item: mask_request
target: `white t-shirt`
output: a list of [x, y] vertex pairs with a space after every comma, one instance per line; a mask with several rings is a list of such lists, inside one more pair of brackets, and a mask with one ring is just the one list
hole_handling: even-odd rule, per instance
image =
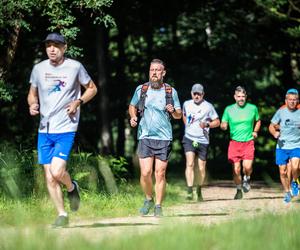
[[64, 62], [60, 65], [56, 66], [52, 66], [49, 59], [36, 64], [33, 68], [30, 78], [30, 84], [34, 87], [38, 88], [38, 92], [40, 109], [40, 123], [39, 132], [44, 133], [58, 133], [73, 132], [77, 131], [80, 114], [80, 109], [78, 109], [75, 115], [71, 116], [68, 115], [66, 106], [71, 102], [81, 97], [81, 85], [87, 85], [91, 79], [87, 72], [81, 63], [75, 60], [65, 58]]
[[192, 99], [184, 102], [183, 107], [183, 114], [186, 118], [185, 131], [185, 137], [186, 137], [191, 140], [194, 141], [205, 144], [209, 144], [209, 139], [208, 135], [209, 131], [209, 128], [205, 128], [203, 129], [199, 126], [201, 122], [205, 122], [219, 118], [218, 117], [218, 115], [211, 103], [210, 103], [205, 100], [203, 100], [198, 106]]

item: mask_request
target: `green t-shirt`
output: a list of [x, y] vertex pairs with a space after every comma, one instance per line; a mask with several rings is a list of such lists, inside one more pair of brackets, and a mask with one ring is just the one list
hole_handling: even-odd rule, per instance
[[226, 107], [224, 113], [222, 117], [222, 122], [227, 122], [229, 126], [230, 130], [230, 138], [233, 140], [241, 142], [246, 142], [252, 140], [253, 138], [252, 134], [253, 130], [254, 122], [258, 121], [260, 119], [259, 116], [257, 107], [253, 104], [247, 103], [242, 107], [238, 106], [236, 103]]

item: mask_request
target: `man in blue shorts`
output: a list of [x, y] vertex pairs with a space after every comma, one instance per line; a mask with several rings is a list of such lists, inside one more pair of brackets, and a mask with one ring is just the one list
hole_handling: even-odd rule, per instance
[[[300, 148], [300, 111], [297, 107], [299, 100], [299, 95], [297, 89], [289, 89], [286, 94], [285, 103], [286, 101], [286, 107], [278, 109], [273, 117], [269, 126], [269, 131], [277, 141], [276, 150], [276, 163], [279, 167], [280, 178], [283, 188], [285, 192], [284, 201], [287, 203], [291, 201], [293, 196], [297, 196], [299, 193], [297, 179], [299, 176]], [[292, 172], [292, 183], [290, 184], [287, 172], [287, 165], [290, 160]], [[277, 129], [279, 124], [280, 130]]]
[[192, 99], [185, 101], [183, 105], [183, 121], [185, 125], [185, 133], [182, 141], [186, 158], [186, 169], [185, 173], [187, 185], [187, 199], [192, 201], [193, 197], [194, 173], [195, 158], [198, 158], [198, 163], [199, 171], [195, 171], [195, 173], [199, 173], [199, 182], [196, 188], [197, 198], [198, 202], [203, 200], [201, 189], [201, 187], [204, 183], [206, 172], [206, 161], [209, 143], [209, 132], [210, 128], [214, 128], [220, 125], [219, 117], [212, 104], [204, 99], [204, 90], [202, 84], [197, 83], [192, 86], [191, 95]]
[[[166, 183], [166, 178], [165, 178], [169, 155], [171, 149], [172, 133], [172, 127], [170, 121], [171, 118], [180, 119], [182, 114], [178, 97], [176, 90], [169, 85], [163, 82], [166, 71], [164, 62], [159, 59], [155, 59], [151, 61], [149, 73], [149, 82], [137, 87], [129, 105], [130, 125], [135, 128], [138, 124], [138, 113], [140, 113], [140, 120], [138, 128], [138, 154], [141, 172], [140, 181], [141, 186], [145, 194], [144, 206], [139, 210], [142, 215], [147, 215], [155, 202], [154, 213], [155, 216], [162, 216], [162, 204]], [[155, 165], [155, 200], [154, 202], [152, 191], [153, 186], [152, 182], [153, 164]], [[167, 100], [167, 93], [171, 94], [172, 101], [168, 104]], [[144, 100], [141, 106], [139, 100]]]
[[[92, 99], [97, 93], [97, 88], [85, 69], [80, 62], [65, 57], [64, 54], [67, 48], [65, 39], [60, 33], [51, 33], [44, 39], [48, 59], [36, 64], [33, 68], [30, 78], [30, 89], [28, 95], [29, 114], [33, 116], [40, 114], [40, 123], [38, 131], [38, 162], [44, 166], [47, 187], [50, 195], [59, 215], [52, 226], [61, 227], [68, 225], [69, 221], [68, 215], [64, 207], [63, 194], [62, 195], [61, 183], [65, 186], [68, 192], [68, 197], [70, 201], [70, 207], [72, 211], [77, 211], [80, 203], [79, 188], [76, 182], [71, 180], [70, 176], [66, 169], [67, 162], [74, 140], [75, 134], [77, 130], [80, 114], [80, 105], [85, 103]], [[81, 85], [86, 89], [81, 96]]]

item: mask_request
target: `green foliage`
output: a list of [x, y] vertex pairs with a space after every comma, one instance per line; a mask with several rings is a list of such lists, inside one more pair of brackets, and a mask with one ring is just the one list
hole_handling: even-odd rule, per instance
[[8, 197], [14, 198], [18, 198], [25, 197], [31, 192], [33, 187], [33, 182], [29, 180], [32, 178], [32, 174], [33, 159], [32, 155], [29, 151], [21, 149], [18, 150], [13, 148], [11, 145], [3, 144], [0, 147], [0, 176], [2, 181], [0, 183], [0, 193]]
[[0, 100], [6, 101], [7, 102], [11, 102], [13, 98], [11, 91], [11, 90], [6, 87], [4, 83], [4, 80], [0, 79]]
[[102, 161], [106, 161], [109, 166], [111, 169], [117, 181], [122, 183], [126, 182], [126, 178], [125, 180], [124, 175], [128, 173], [126, 166], [128, 166], [128, 162], [127, 162], [126, 158], [122, 157], [115, 157], [111, 155], [107, 156], [100, 156], [99, 154], [98, 158]]

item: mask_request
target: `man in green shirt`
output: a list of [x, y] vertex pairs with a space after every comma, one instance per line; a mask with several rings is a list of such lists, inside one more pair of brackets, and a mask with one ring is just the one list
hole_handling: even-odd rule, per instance
[[[246, 91], [244, 87], [238, 86], [235, 90], [234, 99], [237, 102], [226, 107], [221, 121], [222, 121], [220, 126], [222, 130], [230, 129], [230, 140], [228, 150], [228, 160], [233, 166], [233, 178], [237, 188], [237, 192], [234, 199], [242, 199], [243, 195], [242, 188], [244, 192], [250, 192], [250, 178], [252, 171], [252, 163], [253, 165], [255, 147], [254, 146], [254, 139], [257, 138], [261, 123], [259, 116], [257, 107], [254, 105], [246, 102], [247, 96]], [[242, 182], [241, 170], [242, 166], [244, 176]]]

